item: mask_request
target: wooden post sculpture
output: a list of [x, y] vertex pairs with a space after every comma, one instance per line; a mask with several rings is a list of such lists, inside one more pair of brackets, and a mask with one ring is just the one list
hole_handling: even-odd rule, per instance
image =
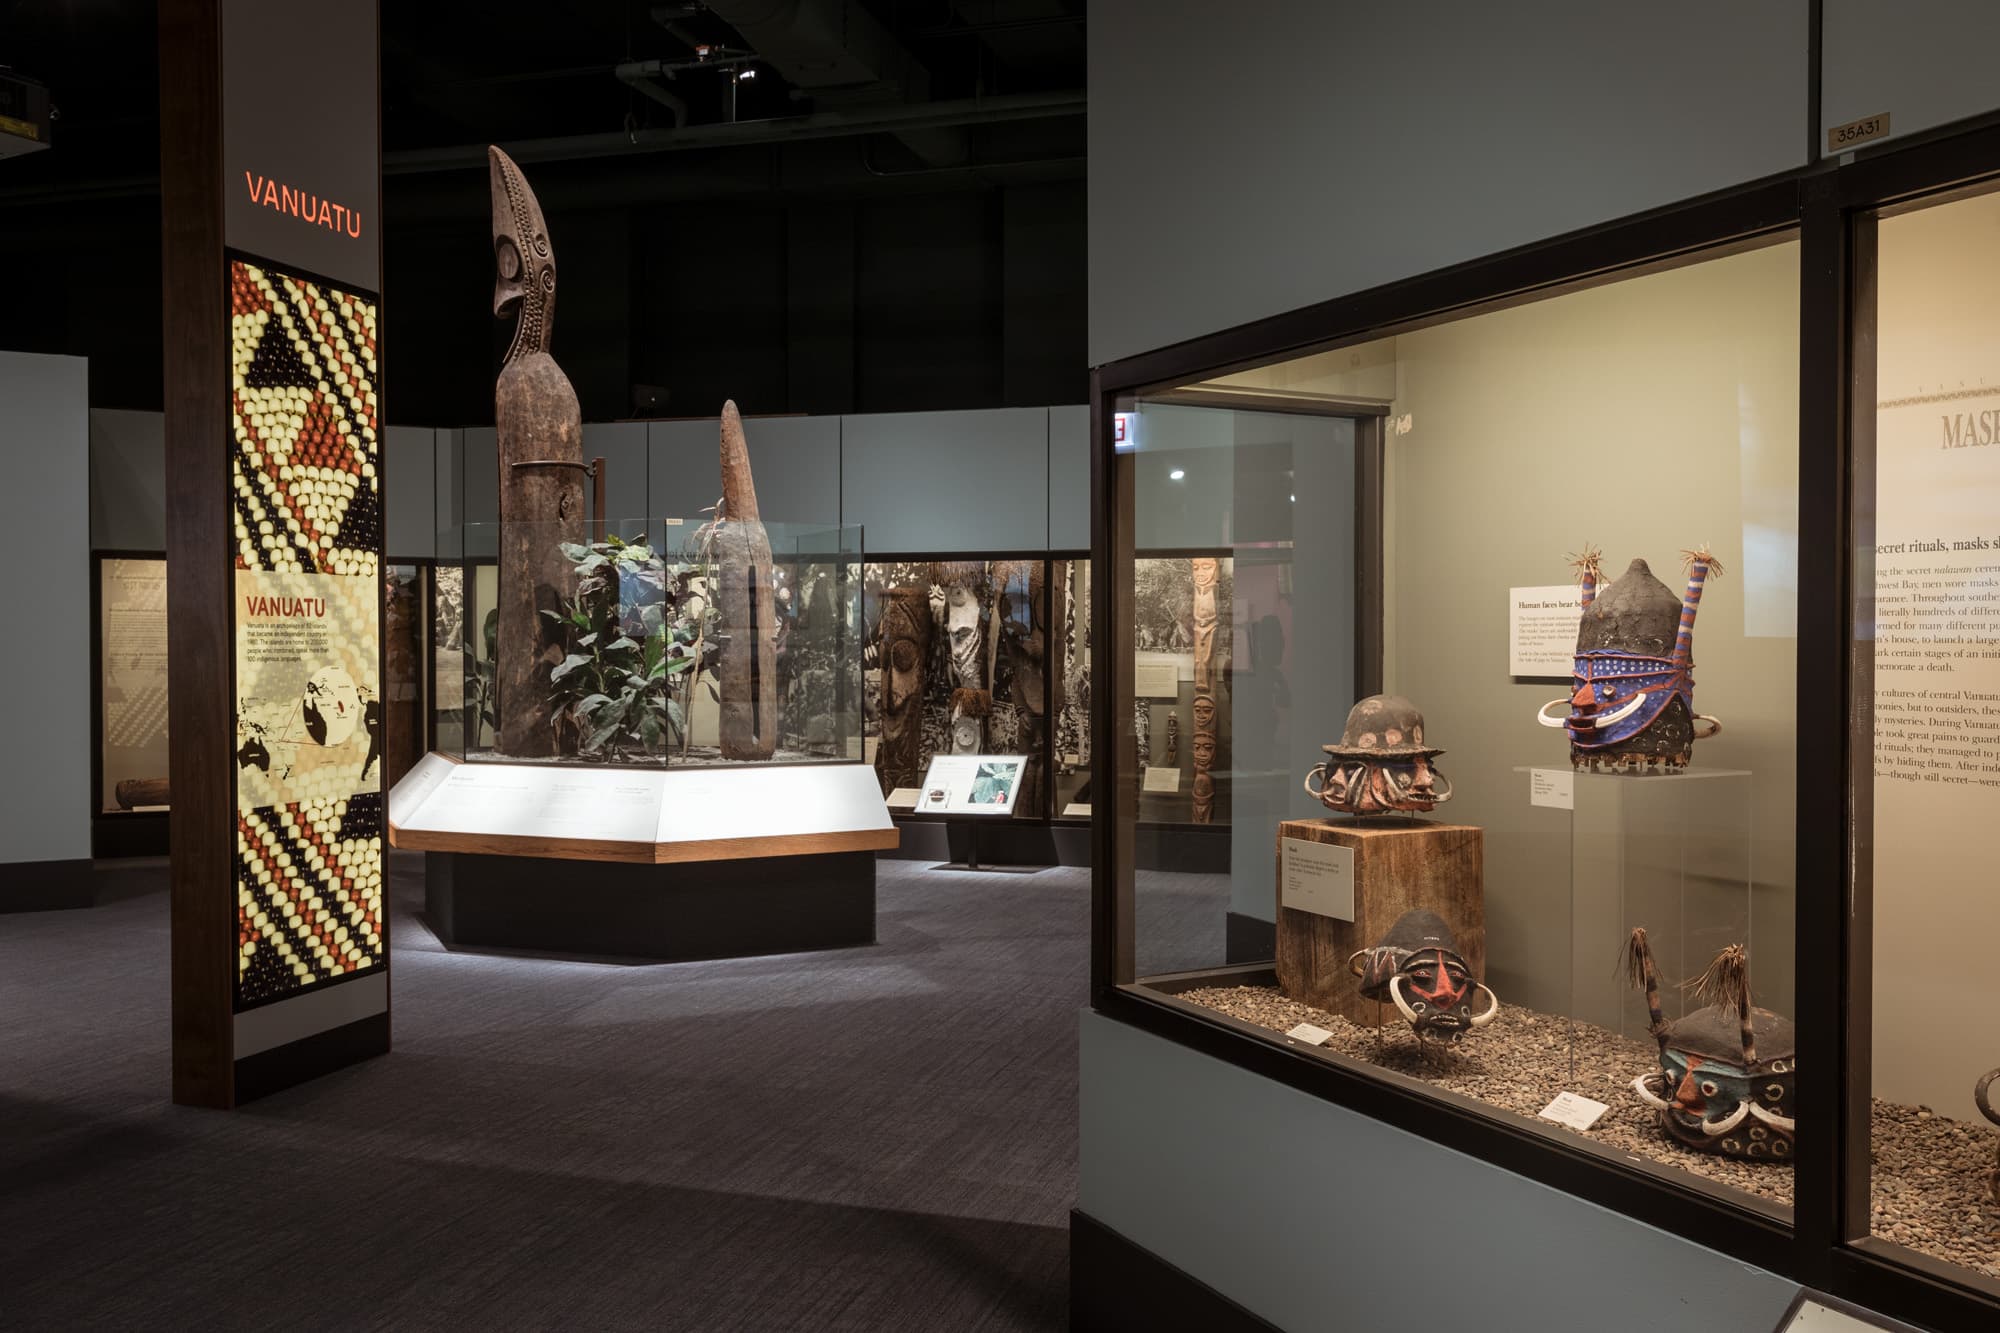
[[1209, 695], [1196, 695], [1194, 701], [1194, 824], [1207, 825], [1216, 819], [1216, 780], [1208, 776], [1208, 770], [1216, 761], [1216, 701]]
[[949, 716], [949, 752], [957, 754], [983, 753], [986, 747], [986, 721], [992, 702], [980, 588], [988, 574], [982, 562], [944, 562], [933, 566], [933, 582], [942, 589], [942, 630], [951, 690]]
[[726, 638], [716, 668], [720, 707], [719, 740], [723, 759], [757, 761], [771, 758], [777, 739], [777, 630], [770, 544], [760, 518], [741, 418], [733, 401], [725, 401], [721, 416], [721, 475], [724, 495], [717, 517], [713, 552], [717, 570], [717, 605]]
[[1214, 651], [1218, 617], [1217, 610], [1217, 591], [1218, 561], [1214, 558], [1190, 558], [1190, 573], [1193, 586], [1193, 681], [1196, 694], [1214, 694]]
[[913, 787], [922, 781], [922, 716], [926, 661], [929, 647], [930, 614], [924, 590], [898, 586], [889, 591], [868, 663], [881, 669], [881, 734], [874, 765], [885, 796], [899, 787]]
[[[1047, 584], [1044, 562], [1037, 560], [1004, 562], [995, 566], [997, 587], [1009, 590], [1025, 582], [1027, 599], [1025, 628], [1010, 616], [1006, 636], [1011, 677], [1008, 690], [1016, 715], [1017, 749], [1026, 759], [1015, 805], [1017, 817], [1042, 814], [1040, 784], [1046, 760], [1044, 741], [1048, 681]], [[996, 590], [994, 606], [998, 607], [1003, 594]]]
[[582, 542], [585, 533], [580, 409], [572, 386], [548, 351], [557, 274], [540, 206], [515, 163], [497, 147], [488, 148], [496, 274], [494, 315], [517, 320], [496, 386], [496, 428], [499, 463], [499, 611], [496, 655], [498, 751], [506, 756], [535, 757], [555, 754], [558, 745], [551, 714], [549, 674], [565, 657], [559, 629], [542, 611], [558, 611], [568, 590], [572, 563], [561, 553], [560, 542]]

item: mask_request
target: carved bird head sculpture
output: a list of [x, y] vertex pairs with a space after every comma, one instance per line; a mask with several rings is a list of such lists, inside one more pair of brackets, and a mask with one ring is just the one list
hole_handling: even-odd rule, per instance
[[504, 362], [510, 363], [525, 355], [549, 350], [550, 329], [555, 298], [556, 271], [546, 225], [537, 199], [514, 161], [497, 146], [488, 146], [496, 275], [493, 309], [496, 319], [517, 318], [515, 333]]

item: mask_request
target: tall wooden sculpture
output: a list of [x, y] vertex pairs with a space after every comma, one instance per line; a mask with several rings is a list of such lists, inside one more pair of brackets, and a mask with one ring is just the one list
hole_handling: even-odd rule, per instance
[[874, 763], [885, 796], [899, 787], [914, 787], [922, 780], [922, 712], [931, 618], [925, 594], [920, 588], [900, 586], [890, 590], [868, 656], [868, 665], [879, 667], [881, 674], [881, 736]]
[[1217, 594], [1218, 561], [1213, 558], [1190, 558], [1190, 574], [1193, 585], [1193, 681], [1196, 694], [1193, 707], [1194, 729], [1192, 748], [1194, 771], [1192, 786], [1192, 822], [1208, 823], [1213, 821], [1214, 782], [1210, 772], [1218, 746], [1215, 725], [1215, 669], [1214, 654], [1218, 619]]
[[717, 605], [726, 638], [716, 668], [720, 706], [719, 739], [723, 759], [765, 761], [775, 751], [778, 725], [777, 690], [777, 624], [770, 544], [760, 517], [741, 418], [734, 401], [725, 401], [721, 417], [721, 474], [724, 499], [717, 515], [713, 556], [717, 570]]
[[585, 540], [580, 408], [572, 386], [548, 352], [557, 273], [540, 206], [515, 163], [497, 147], [489, 147], [493, 239], [496, 268], [494, 316], [517, 320], [496, 386], [496, 427], [499, 462], [499, 611], [496, 656], [499, 753], [519, 757], [548, 756], [558, 748], [549, 701], [549, 674], [565, 655], [554, 624], [539, 612], [558, 610], [568, 589], [571, 565], [558, 544]]

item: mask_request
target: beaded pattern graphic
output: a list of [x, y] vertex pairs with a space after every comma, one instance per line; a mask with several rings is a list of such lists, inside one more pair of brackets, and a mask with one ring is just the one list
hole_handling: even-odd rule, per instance
[[363, 299], [238, 261], [232, 263], [233, 493], [238, 568], [376, 576], [382, 532], [378, 466], [375, 305]]
[[382, 959], [383, 797], [378, 793], [248, 810], [238, 816], [239, 1002], [252, 1004], [278, 998], [309, 985], [379, 965]]
[[231, 498], [236, 574], [238, 1008], [261, 1004], [386, 964], [383, 913], [385, 806], [378, 755], [377, 663], [380, 641], [382, 513], [377, 397], [376, 308], [372, 300], [238, 260], [231, 263], [232, 409]]

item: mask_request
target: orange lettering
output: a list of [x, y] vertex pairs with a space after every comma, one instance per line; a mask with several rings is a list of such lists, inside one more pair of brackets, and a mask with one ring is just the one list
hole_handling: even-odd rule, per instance
[[257, 202], [262, 178], [258, 177], [253, 178], [253, 174], [246, 169], [244, 175], [252, 202]]

